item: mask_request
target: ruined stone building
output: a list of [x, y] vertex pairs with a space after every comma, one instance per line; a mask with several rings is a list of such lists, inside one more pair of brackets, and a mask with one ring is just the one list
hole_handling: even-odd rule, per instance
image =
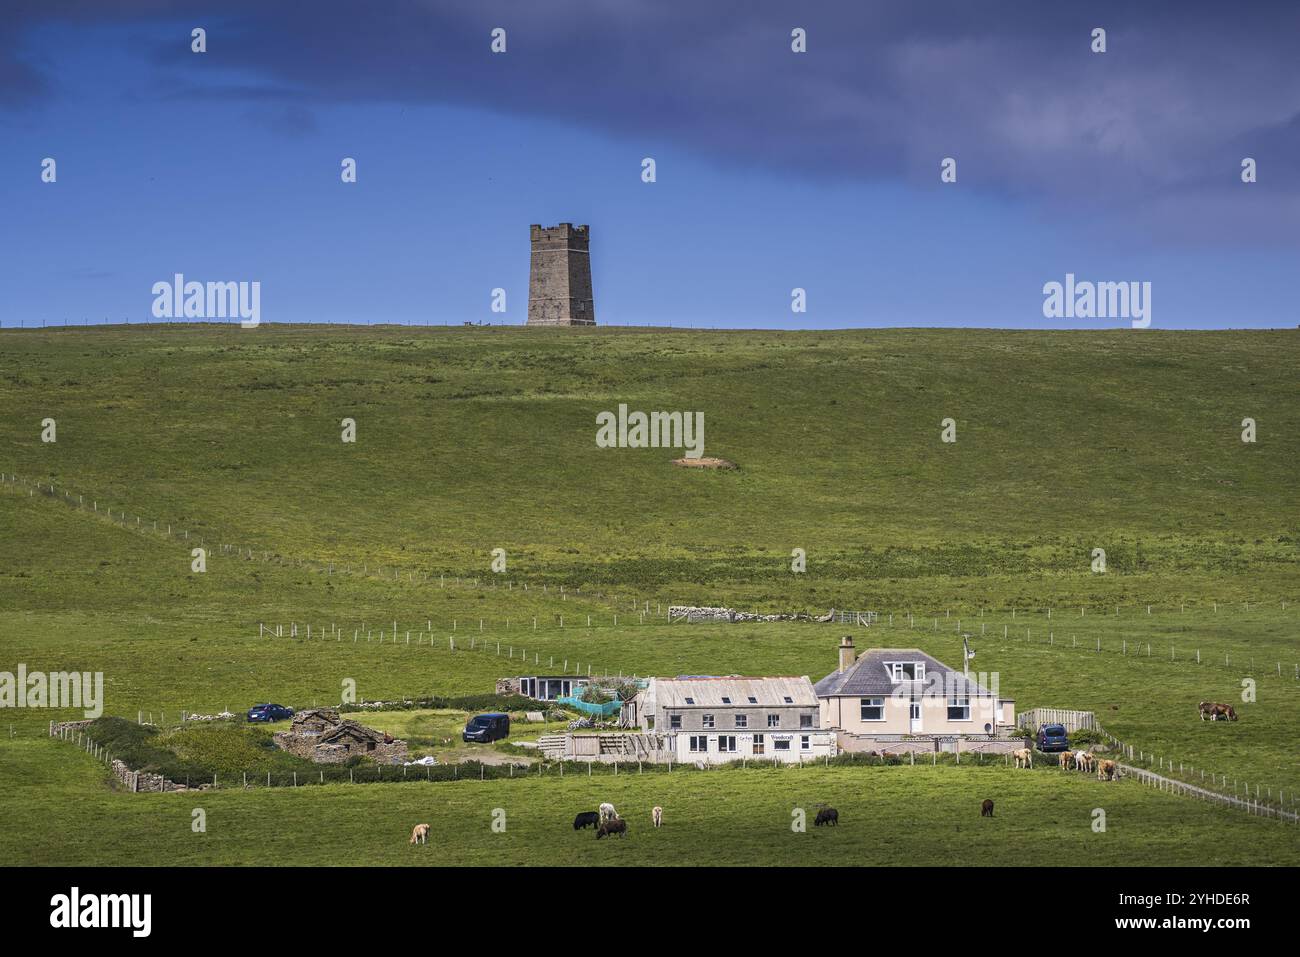
[[383, 764], [395, 764], [403, 762], [408, 754], [406, 742], [362, 725], [356, 721], [341, 719], [336, 709], [322, 708], [302, 711], [294, 715], [289, 732], [277, 732], [273, 737], [276, 745], [285, 750], [318, 763], [343, 763], [353, 756], [359, 755]]
[[589, 250], [589, 226], [562, 223], [548, 229], [536, 224], [531, 226], [531, 250], [529, 296], [527, 324], [547, 326], [595, 325], [594, 305]]

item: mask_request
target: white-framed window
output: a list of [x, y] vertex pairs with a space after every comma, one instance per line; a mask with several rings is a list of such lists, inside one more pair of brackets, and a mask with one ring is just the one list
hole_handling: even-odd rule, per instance
[[689, 735], [688, 745], [690, 752], [707, 752], [708, 748], [708, 737], [703, 735]]
[[811, 735], [802, 735], [800, 739], [801, 751], [808, 752], [812, 750], [811, 745]]
[[773, 738], [774, 751], [789, 751], [791, 742], [789, 738]]
[[762, 733], [753, 735], [752, 752], [755, 755], [761, 755], [765, 753], [765, 737]]
[[862, 721], [885, 721], [885, 711], [884, 698], [875, 697], [877, 698], [864, 698], [860, 699], [860, 715]]
[[718, 745], [718, 751], [724, 753], [734, 753], [737, 749], [735, 735], [719, 735], [717, 739]]
[[889, 668], [892, 680], [897, 683], [906, 680], [914, 680], [923, 681], [925, 677], [925, 662], [891, 662], [886, 666]]
[[711, 729], [715, 727], [715, 723], [714, 714], [702, 714], [702, 727], [704, 728]]
[[734, 717], [734, 726], [738, 729], [743, 729], [747, 728], [747, 715], [743, 714], [736, 714]]
[[970, 700], [969, 695], [955, 695], [949, 697], [947, 706], [948, 720], [953, 721], [970, 721]]
[[772, 728], [780, 728], [780, 714], [767, 714], [767, 727]]

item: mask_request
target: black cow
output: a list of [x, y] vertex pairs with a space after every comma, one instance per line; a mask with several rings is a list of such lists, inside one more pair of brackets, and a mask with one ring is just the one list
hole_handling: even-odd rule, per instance
[[981, 816], [988, 817], [994, 817], [994, 803], [991, 799], [987, 799], [982, 802], [981, 809]]
[[599, 823], [596, 836], [598, 841], [603, 836], [618, 834], [621, 836], [626, 836], [627, 825], [625, 820], [620, 818], [612, 818]]
[[574, 831], [590, 827], [596, 827], [599, 823], [599, 816], [598, 812], [592, 811], [578, 813], [575, 818], [573, 824]]
[[814, 822], [815, 826], [821, 826], [824, 824], [838, 826], [838, 813], [836, 809], [831, 807], [826, 807], [818, 811]]

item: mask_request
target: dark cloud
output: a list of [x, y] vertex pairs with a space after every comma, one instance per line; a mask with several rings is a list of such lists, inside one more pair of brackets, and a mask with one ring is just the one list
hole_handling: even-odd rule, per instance
[[[553, 0], [512, 3], [345, 3], [321, 0], [306, 5], [224, 0], [220, 2], [132, 2], [18, 3], [0, 42], [0, 101], [17, 104], [49, 93], [39, 71], [24, 61], [20, 34], [40, 22], [149, 22], [202, 25], [209, 30], [208, 76], [193, 87], [259, 100], [438, 102], [553, 118], [657, 144], [674, 143], [730, 164], [752, 164], [823, 179], [887, 178], [937, 186], [939, 159], [957, 157], [960, 183], [1038, 204], [1045, 215], [1102, 207], [1133, 212], [1134, 221], [1182, 237], [1213, 234], [1212, 216], [1231, 215], [1248, 237], [1293, 236], [1300, 180], [1297, 116], [1300, 105], [1300, 3], [1239, 3], [1172, 0], [1076, 4], [1022, 0], [1003, 3], [935, 2], [673, 2], [669, 0]], [[1237, 173], [1242, 155], [1255, 156], [1262, 172], [1256, 196], [1242, 197]], [[187, 43], [147, 50], [162, 71], [186, 67]], [[489, 53], [489, 30], [505, 27], [510, 51], [503, 57]], [[1108, 53], [1095, 55], [1088, 48], [1092, 27], [1107, 29]], [[790, 53], [790, 29], [807, 28], [809, 53]], [[292, 114], [307, 125], [308, 105]]]

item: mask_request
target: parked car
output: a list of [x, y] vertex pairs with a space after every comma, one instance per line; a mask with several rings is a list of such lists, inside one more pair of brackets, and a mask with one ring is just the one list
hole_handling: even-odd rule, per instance
[[470, 742], [485, 743], [508, 737], [510, 728], [510, 720], [508, 715], [504, 713], [487, 713], [474, 716], [467, 722], [463, 734], [463, 741]]
[[1040, 726], [1038, 731], [1036, 743], [1038, 750], [1042, 752], [1063, 752], [1070, 748], [1067, 729], [1062, 725], [1058, 724], [1047, 724]]
[[260, 704], [254, 706], [247, 711], [247, 722], [270, 722], [288, 719], [294, 715], [293, 709], [277, 704]]

